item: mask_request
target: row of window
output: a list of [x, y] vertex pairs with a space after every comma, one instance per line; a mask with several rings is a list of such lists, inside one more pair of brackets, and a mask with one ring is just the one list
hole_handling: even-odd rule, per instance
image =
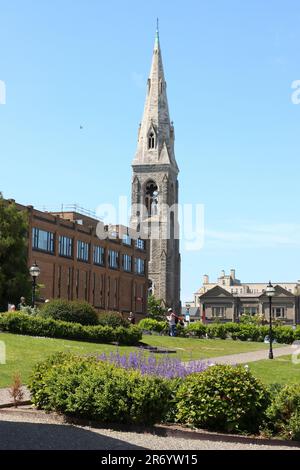
[[[32, 248], [54, 254], [54, 233], [45, 231], [33, 227], [32, 244]], [[59, 256], [73, 258], [73, 239], [66, 236], [59, 236]], [[90, 244], [79, 239], [77, 242], [77, 251], [76, 256], [79, 261], [88, 262], [90, 254]], [[102, 246], [93, 245], [93, 261], [94, 265], [105, 266], [105, 250]], [[108, 252], [108, 267], [116, 269], [120, 267], [119, 256], [119, 252], [111, 249]], [[124, 254], [122, 258], [122, 266], [125, 272], [132, 272], [132, 256]], [[137, 274], [145, 274], [145, 260], [136, 257], [134, 261], [135, 264], [134, 269]], [[144, 240], [139, 239], [135, 242], [138, 249], [145, 249]]]
[[[285, 317], [286, 310], [285, 307], [273, 307], [272, 310], [272, 316], [275, 318], [281, 318]], [[257, 307], [241, 307], [240, 310], [240, 315], [244, 314], [251, 315], [255, 315], [259, 312]], [[224, 317], [226, 312], [226, 307], [212, 307], [212, 316], [215, 317]]]

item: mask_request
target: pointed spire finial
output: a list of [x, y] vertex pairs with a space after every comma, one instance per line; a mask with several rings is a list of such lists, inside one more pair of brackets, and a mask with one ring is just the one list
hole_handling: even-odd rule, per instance
[[159, 18], [157, 18], [156, 34], [155, 37], [155, 49], [158, 49], [159, 45]]

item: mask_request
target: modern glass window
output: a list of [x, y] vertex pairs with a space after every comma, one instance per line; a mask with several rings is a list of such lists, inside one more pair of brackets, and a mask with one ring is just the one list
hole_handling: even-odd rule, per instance
[[136, 240], [136, 248], [140, 249], [141, 250], [145, 250], [145, 241], [139, 238], [139, 239]]
[[37, 228], [33, 228], [32, 235], [32, 248], [50, 253], [54, 253], [54, 233], [42, 230]]
[[94, 246], [93, 249], [93, 263], [97, 265], [102, 265], [102, 267], [105, 263], [105, 251], [104, 247], [98, 246]]
[[77, 243], [77, 259], [81, 261], [88, 262], [89, 260], [89, 244], [80, 240], [78, 240]]
[[73, 255], [73, 239], [69, 237], [65, 236], [59, 236], [59, 255], [61, 256], [68, 257], [72, 257]]
[[212, 307], [212, 316], [215, 317], [224, 317], [225, 313], [225, 307]]
[[124, 271], [129, 272], [133, 271], [132, 270], [132, 257], [130, 255], [124, 254], [123, 257], [123, 267]]
[[113, 250], [109, 250], [108, 255], [108, 263], [110, 268], [118, 268], [119, 266], [119, 254], [118, 252]]
[[143, 259], [137, 258], [135, 260], [135, 272], [138, 274], [143, 275], [145, 272], [145, 261]]
[[272, 310], [272, 315], [275, 319], [276, 318], [282, 317], [281, 318], [285, 316], [285, 307], [273, 307]]
[[129, 235], [125, 234], [124, 234], [122, 238], [123, 245], [124, 244], [129, 245], [130, 247], [131, 243], [131, 237]]

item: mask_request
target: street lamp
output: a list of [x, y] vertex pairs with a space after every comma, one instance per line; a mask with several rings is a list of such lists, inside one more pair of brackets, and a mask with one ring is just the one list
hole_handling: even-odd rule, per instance
[[32, 298], [31, 307], [34, 308], [35, 304], [36, 283], [36, 281], [38, 277], [40, 274], [40, 269], [37, 264], [36, 262], [30, 267], [29, 272], [32, 278]]
[[272, 344], [273, 340], [272, 324], [272, 298], [275, 294], [275, 289], [273, 285], [272, 286], [271, 281], [269, 281], [269, 284], [266, 289], [266, 294], [269, 298], [269, 359], [273, 359], [273, 353]]

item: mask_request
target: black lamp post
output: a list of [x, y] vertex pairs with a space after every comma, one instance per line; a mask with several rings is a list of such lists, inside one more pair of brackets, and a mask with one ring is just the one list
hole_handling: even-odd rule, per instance
[[272, 321], [272, 298], [275, 294], [275, 289], [271, 283], [271, 281], [269, 281], [269, 284], [266, 289], [266, 294], [269, 298], [269, 359], [273, 359], [273, 351], [272, 344], [273, 340]]
[[35, 300], [36, 286], [36, 282], [37, 278], [40, 274], [40, 269], [37, 264], [36, 262], [30, 267], [29, 271], [32, 278], [32, 298], [31, 307], [34, 308], [35, 306]]

